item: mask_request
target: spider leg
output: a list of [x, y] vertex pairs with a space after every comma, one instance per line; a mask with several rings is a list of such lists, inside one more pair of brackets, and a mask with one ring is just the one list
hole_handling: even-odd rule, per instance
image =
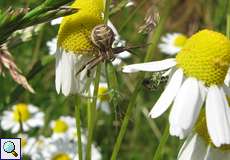
[[98, 56], [94, 57], [91, 59], [86, 63], [77, 71], [76, 76], [86, 68], [87, 66], [88, 65], [97, 59], [98, 59]]
[[101, 56], [99, 57], [93, 61], [91, 61], [93, 62], [89, 64], [86, 68], [88, 73], [90, 74], [90, 70], [92, 69], [98, 64], [105, 59], [103, 58], [105, 57]]
[[133, 49], [143, 48], [151, 44], [151, 43], [147, 44], [143, 44], [139, 45], [131, 46], [120, 47], [112, 48], [113, 53], [115, 54], [119, 54], [121, 52], [125, 51], [129, 51], [129, 52], [134, 54], [132, 50]]

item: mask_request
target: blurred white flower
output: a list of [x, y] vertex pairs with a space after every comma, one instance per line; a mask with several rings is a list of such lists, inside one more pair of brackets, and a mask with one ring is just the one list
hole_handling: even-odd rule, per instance
[[68, 116], [61, 116], [61, 117], [55, 120], [52, 120], [50, 124], [53, 134], [52, 132], [52, 139], [64, 138], [64, 139], [68, 137], [68, 138], [72, 140], [77, 138], [75, 136], [77, 132], [76, 127], [76, 122], [75, 118]]
[[63, 18], [61, 17], [55, 19], [50, 22], [52, 26], [53, 25], [59, 25], [61, 22]]
[[[109, 100], [110, 100], [108, 87], [107, 83], [104, 82], [100, 82], [99, 85], [98, 90], [97, 105], [96, 103], [97, 108], [102, 110], [104, 112], [108, 114], [110, 114], [111, 113], [109, 104]], [[90, 89], [91, 94], [93, 97], [94, 86], [95, 85], [91, 84]]]
[[[65, 139], [54, 139], [50, 141], [45, 150], [43, 150], [43, 159], [48, 160], [78, 160], [77, 143], [74, 141], [72, 141], [67, 138]], [[95, 146], [96, 145], [92, 145], [92, 153], [91, 151], [92, 160], [101, 160], [102, 157], [100, 152], [99, 151]], [[83, 159], [85, 156], [85, 150], [86, 145], [87, 144], [83, 143]]]
[[22, 154], [25, 155], [23, 154], [28, 155], [29, 155], [29, 153], [31, 149], [32, 145], [31, 147], [31, 142], [35, 143], [34, 142], [34, 138], [30, 137], [26, 134], [20, 134], [16, 137], [19, 138], [21, 138], [21, 142]]
[[57, 38], [54, 38], [52, 39], [46, 43], [47, 46], [49, 50], [49, 54], [51, 55], [55, 55], [55, 54], [57, 50]]
[[41, 24], [33, 26], [30, 27], [27, 27], [27, 28], [15, 31], [12, 35], [13, 37], [19, 35], [21, 39], [23, 42], [27, 41], [31, 39], [33, 35], [36, 35], [41, 29], [43, 25]]
[[29, 135], [24, 134], [20, 134], [16, 137], [21, 138], [22, 154], [25, 155], [30, 156], [32, 160], [43, 160], [43, 150], [46, 150], [47, 145], [50, 143], [50, 138], [42, 137], [44, 136], [32, 137], [27, 136]]
[[33, 128], [38, 127], [42, 127], [44, 124], [44, 113], [40, 111], [39, 110], [38, 108], [31, 104], [18, 103], [12, 107], [12, 110], [6, 111], [3, 112], [3, 116], [1, 118], [1, 126], [3, 130], [10, 130], [12, 134], [13, 133], [17, 133], [20, 129], [20, 123], [22, 124], [21, 128], [22, 126], [23, 131], [28, 131]]
[[135, 4], [132, 0], [128, 0], [128, 4], [127, 2], [126, 7], [130, 7], [135, 5]]
[[162, 52], [169, 55], [174, 55], [176, 54], [181, 50], [185, 43], [187, 39], [188, 38], [184, 35], [180, 33], [169, 33], [167, 34], [161, 38], [162, 42], [160, 43], [158, 47], [160, 48], [161, 52]]
[[46, 147], [46, 149], [43, 149], [43, 159], [46, 160], [77, 160], [78, 158], [77, 150], [76, 146], [76, 142], [68, 140], [68, 138], [64, 139], [59, 139], [51, 140], [49, 143]]

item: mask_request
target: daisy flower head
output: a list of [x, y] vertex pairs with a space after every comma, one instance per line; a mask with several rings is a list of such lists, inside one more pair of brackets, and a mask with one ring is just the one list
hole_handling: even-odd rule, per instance
[[[110, 112], [109, 101], [110, 101], [109, 90], [108, 86], [106, 82], [100, 82], [98, 87], [98, 91], [97, 104], [96, 103], [97, 107], [98, 108], [99, 108], [104, 112], [108, 114], [110, 114], [111, 110]], [[93, 95], [94, 87], [93, 83], [90, 87], [91, 95]]]
[[[48, 160], [76, 160], [78, 159], [77, 144], [77, 143], [67, 138], [65, 139], [52, 139], [47, 145], [46, 149], [44, 150], [43, 151], [43, 159]], [[101, 160], [102, 158], [100, 151], [97, 149], [93, 143], [92, 148], [92, 160]], [[83, 151], [85, 151], [86, 147], [86, 146], [83, 142]], [[83, 157], [85, 157], [85, 156], [83, 153]], [[86, 152], [82, 152], [84, 153]]]
[[84, 70], [76, 76], [76, 74], [81, 67], [93, 57], [93, 51], [94, 47], [90, 40], [90, 36], [91, 32], [95, 26], [103, 23], [103, 16], [102, 14], [104, 10], [104, 0], [76, 0], [71, 7], [76, 8], [81, 8], [77, 13], [63, 18], [62, 22], [61, 22], [57, 38], [56, 67], [56, 75], [55, 79], [56, 89], [58, 93], [62, 92], [66, 97], [70, 94], [79, 93], [83, 93], [86, 89], [85, 85], [87, 80], [87, 72]]
[[20, 134], [16, 137], [21, 138], [21, 140], [22, 154], [25, 155], [30, 156], [32, 160], [39, 160], [43, 159], [43, 157], [42, 152], [44, 148], [45, 150], [46, 145], [49, 143], [50, 139], [42, 136], [34, 137], [30, 137], [29, 135], [25, 134]]
[[77, 131], [76, 128], [76, 123], [75, 118], [68, 116], [61, 116], [61, 117], [55, 120], [51, 121], [50, 125], [53, 133], [52, 136], [53, 139], [64, 138], [69, 137], [71, 139], [76, 139], [74, 138]]
[[35, 138], [31, 137], [30, 137], [26, 134], [20, 134], [16, 137], [19, 138], [21, 138], [21, 142], [22, 154], [25, 155], [23, 154], [27, 155], [31, 154], [30, 153], [31, 148], [33, 143], [34, 143]]
[[76, 143], [76, 142], [68, 140], [69, 139], [54, 139], [56, 140], [51, 140], [47, 145], [45, 150], [43, 150], [42, 156], [43, 154], [43, 159], [50, 160], [77, 160], [78, 154], [77, 156], [76, 150], [77, 152]]
[[1, 126], [3, 130], [10, 130], [12, 134], [13, 133], [17, 133], [20, 129], [20, 124], [23, 125], [21, 126], [23, 131], [28, 131], [33, 128], [40, 127], [42, 127], [44, 124], [44, 113], [40, 111], [39, 110], [38, 108], [31, 104], [19, 103], [12, 107], [12, 110], [8, 110], [3, 112], [3, 116], [1, 118]]
[[208, 132], [212, 141], [216, 146], [220, 146], [223, 144], [230, 144], [230, 116], [229, 105], [226, 97], [229, 93], [229, 92], [224, 83], [225, 77], [229, 68], [230, 58], [230, 42], [227, 37], [219, 33], [209, 30], [202, 30], [189, 38], [183, 48], [176, 56], [176, 58], [172, 58], [160, 61], [129, 65], [124, 67], [122, 71], [127, 72], [148, 71], [152, 72], [170, 69], [169, 81], [165, 89], [156, 103], [153, 107], [149, 115], [153, 118], [158, 117], [166, 111], [172, 103], [172, 108], [169, 116], [170, 130], [171, 135], [179, 136], [181, 139], [188, 135], [196, 122], [202, 106], [205, 104], [205, 111], [206, 115]]
[[224, 145], [220, 147], [216, 147], [212, 142], [209, 136], [206, 124], [206, 120], [204, 114], [202, 113], [194, 130], [194, 132], [189, 135], [181, 148], [177, 159], [180, 160], [215, 160], [230, 159], [230, 145]]
[[34, 138], [36, 137], [31, 138], [29, 142], [28, 140], [27, 149], [27, 155], [29, 155], [32, 160], [42, 160], [44, 159], [44, 155], [43, 154], [47, 149], [48, 147], [49, 149], [49, 145], [51, 141], [51, 139], [47, 137], [41, 136], [37, 136], [39, 137]]
[[169, 33], [167, 34], [161, 38], [162, 41], [158, 46], [161, 51], [162, 52], [169, 55], [174, 55], [178, 53], [182, 48], [185, 44], [186, 40], [187, 42], [187, 37], [184, 35], [180, 33]]

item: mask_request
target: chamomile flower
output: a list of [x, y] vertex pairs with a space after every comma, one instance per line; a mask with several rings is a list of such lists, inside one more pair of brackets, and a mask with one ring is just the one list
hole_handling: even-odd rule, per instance
[[76, 122], [75, 118], [68, 116], [61, 116], [61, 117], [55, 120], [51, 121], [51, 124], [50, 125], [53, 133], [52, 136], [53, 139], [64, 138], [69, 137], [67, 138], [74, 139], [74, 137], [77, 131], [76, 128]]
[[35, 139], [35, 138], [30, 137], [26, 134], [20, 134], [16, 137], [19, 138], [21, 138], [21, 142], [22, 154], [25, 155], [23, 154], [28, 155], [29, 155], [32, 145], [30, 144], [33, 144]]
[[23, 131], [28, 131], [33, 128], [40, 127], [44, 125], [44, 113], [40, 111], [39, 110], [38, 108], [31, 104], [18, 103], [12, 107], [12, 110], [3, 112], [3, 116], [1, 118], [1, 126], [3, 130], [11, 130], [11, 133], [17, 133], [20, 129], [20, 124], [21, 122], [22, 126]]
[[179, 136], [181, 138], [185, 138], [191, 130], [196, 122], [202, 106], [205, 102], [205, 107], [208, 132], [212, 141], [216, 146], [220, 146], [223, 144], [230, 144], [230, 110], [226, 95], [229, 91], [225, 87], [224, 81], [229, 67], [230, 59], [230, 42], [227, 37], [226, 37], [220, 33], [208, 30], [202, 30], [189, 38], [183, 48], [176, 56], [176, 58], [172, 58], [160, 61], [129, 65], [124, 67], [123, 72], [151, 71], [150, 72], [166, 70], [170, 69], [170, 79], [165, 89], [149, 114], [152, 118], [156, 118], [163, 114], [169, 107], [172, 103], [172, 108], [169, 117], [171, 135]]
[[224, 145], [220, 147], [215, 147], [212, 143], [210, 138], [208, 134], [207, 128], [205, 120], [205, 117], [203, 117], [198, 123], [194, 131], [194, 133], [190, 134], [190, 135], [186, 140], [181, 148], [179, 153], [178, 156], [178, 160], [219, 160], [230, 159], [230, 145]]
[[43, 150], [43, 159], [50, 160], [58, 160], [62, 159], [67, 160], [77, 160], [78, 154], [77, 156], [76, 150], [77, 152], [76, 143], [73, 141], [71, 141], [67, 139], [58, 139], [50, 141], [46, 148], [46, 150]]
[[[76, 160], [78, 159], [77, 146], [76, 142], [72, 141], [67, 138], [65, 139], [57, 139], [50, 141], [50, 142], [46, 148], [46, 150], [43, 150], [43, 159], [50, 160], [58, 160], [62, 159], [67, 160]], [[101, 154], [97, 148], [93, 145], [92, 146], [92, 160], [100, 160], [101, 158]], [[83, 143], [83, 150], [85, 150], [85, 146]], [[82, 155], [85, 156], [84, 154]], [[86, 152], [82, 152], [84, 153]]]
[[39, 160], [43, 159], [42, 150], [45, 149], [46, 145], [49, 143], [50, 139], [42, 136], [34, 137], [30, 137], [26, 134], [20, 134], [16, 137], [21, 138], [21, 140], [22, 154], [25, 155], [30, 156], [32, 160]]
[[187, 37], [184, 35], [180, 33], [169, 33], [167, 34], [161, 38], [162, 42], [160, 43], [158, 47], [160, 48], [161, 52], [162, 52], [169, 55], [174, 55], [180, 51], [184, 45], [187, 40]]
[[[99, 108], [104, 112], [108, 114], [110, 114], [111, 110], [110, 112], [109, 101], [110, 100], [108, 86], [106, 82], [100, 82], [99, 85], [98, 90], [97, 105], [96, 103], [97, 108]], [[92, 84], [90, 87], [91, 95], [93, 95], [94, 87]]]
[[65, 96], [76, 93], [81, 93], [85, 92], [86, 88], [87, 77], [87, 73], [84, 69], [77, 77], [76, 74], [81, 67], [93, 57], [93, 46], [90, 39], [91, 32], [95, 26], [103, 23], [103, 16], [102, 14], [104, 10], [104, 0], [76, 0], [71, 7], [76, 8], [81, 8], [77, 13], [63, 18], [62, 22], [61, 22], [58, 34], [57, 50], [56, 55], [56, 77], [55, 79], [56, 89], [58, 93], [62, 92]]
[[28, 154], [31, 158], [33, 160], [44, 160], [44, 156], [43, 154], [44, 150], [46, 151], [49, 147], [50, 142], [51, 144], [51, 139], [47, 137], [42, 136], [38, 136], [38, 137], [35, 138], [35, 137], [30, 140], [32, 141], [29, 141], [28, 148]]

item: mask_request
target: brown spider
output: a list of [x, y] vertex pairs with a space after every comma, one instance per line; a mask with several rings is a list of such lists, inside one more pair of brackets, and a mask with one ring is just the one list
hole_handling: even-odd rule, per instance
[[115, 39], [115, 35], [111, 28], [105, 24], [101, 24], [94, 27], [91, 33], [91, 41], [98, 53], [98, 54], [87, 62], [80, 68], [76, 74], [77, 75], [86, 68], [88, 77], [90, 74], [90, 70], [92, 69], [98, 64], [107, 60], [112, 61], [115, 59], [115, 54], [118, 54], [124, 51], [130, 51], [131, 49], [140, 48], [143, 46], [122, 47], [120, 47], [112, 48], [112, 45]]

